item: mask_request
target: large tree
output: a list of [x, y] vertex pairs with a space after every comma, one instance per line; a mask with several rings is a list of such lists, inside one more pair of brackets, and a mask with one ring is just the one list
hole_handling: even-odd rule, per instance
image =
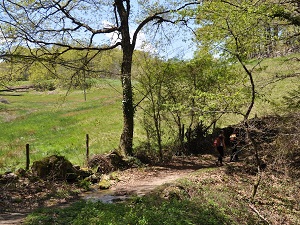
[[[181, 10], [193, 7], [201, 3], [198, 1], [152, 1], [146, 2], [142, 1], [118, 0], [111, 1], [89, 0], [2, 0], [0, 4], [0, 27], [2, 35], [1, 46], [1, 58], [8, 60], [17, 57], [23, 61], [28, 60], [41, 62], [45, 61], [62, 65], [68, 68], [84, 70], [92, 59], [96, 57], [100, 52], [110, 50], [118, 47], [122, 49], [122, 59], [120, 75], [122, 83], [123, 93], [123, 102], [122, 100], [124, 122], [123, 131], [120, 140], [119, 151], [121, 155], [132, 154], [132, 149], [134, 121], [134, 109], [131, 79], [132, 65], [132, 56], [138, 40], [138, 36], [145, 27], [149, 25], [155, 25], [158, 29], [165, 23], [174, 25], [179, 24], [187, 25], [188, 19], [184, 13], [178, 14]], [[70, 51], [74, 52], [79, 51], [85, 51], [84, 60], [68, 61], [63, 59], [63, 55]], [[29, 49], [29, 54], [23, 54], [18, 51], [18, 46], [23, 46]], [[107, 37], [107, 35], [116, 37], [115, 41], [111, 42]], [[156, 33], [157, 29], [153, 28], [151, 33]], [[134, 31], [129, 30], [133, 27]]]

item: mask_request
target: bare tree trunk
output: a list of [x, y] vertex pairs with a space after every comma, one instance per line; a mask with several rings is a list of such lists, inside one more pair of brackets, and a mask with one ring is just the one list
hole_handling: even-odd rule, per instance
[[257, 178], [256, 182], [253, 187], [253, 190], [251, 198], [251, 202], [253, 202], [255, 198], [256, 194], [258, 190], [258, 189], [261, 179], [262, 175], [261, 177], [262, 174], [261, 173], [260, 166], [258, 166]]
[[249, 139], [254, 149], [256, 164], [258, 169], [257, 174], [257, 178], [256, 182], [253, 187], [253, 193], [252, 191], [251, 201], [254, 201], [255, 196], [257, 192], [261, 179], [261, 162], [259, 156], [259, 151], [260, 147], [259, 145], [252, 136], [251, 132], [250, 134], [250, 129], [248, 120], [251, 112], [253, 108], [255, 101], [256, 94], [255, 89], [255, 84], [253, 78], [252, 73], [246, 66], [243, 62], [241, 58], [238, 54], [237, 57], [239, 61], [243, 67], [245, 71], [248, 75], [251, 85], [251, 93], [252, 95], [250, 104], [248, 107], [248, 109], [244, 117], [244, 122], [246, 129], [246, 135]]
[[161, 122], [160, 111], [158, 110], [157, 114], [153, 116], [154, 120], [156, 133], [157, 137], [157, 141], [159, 153], [160, 161], [163, 161], [163, 156], [162, 143], [161, 128], [160, 124]]

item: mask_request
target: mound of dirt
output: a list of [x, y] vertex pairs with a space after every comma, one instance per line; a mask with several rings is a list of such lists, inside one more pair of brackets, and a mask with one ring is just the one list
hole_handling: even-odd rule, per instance
[[73, 166], [71, 162], [64, 157], [62, 156], [52, 155], [41, 160], [37, 161], [34, 162], [32, 166], [32, 173], [36, 176], [42, 179], [59, 180], [75, 180], [77, 176], [76, 174], [76, 170]]

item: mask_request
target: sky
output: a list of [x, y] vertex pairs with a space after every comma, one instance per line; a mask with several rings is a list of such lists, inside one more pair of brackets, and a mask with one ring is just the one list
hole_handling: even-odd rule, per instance
[[[196, 44], [192, 40], [192, 32], [179, 26], [173, 26], [169, 24], [167, 25], [162, 25], [159, 27], [164, 28], [159, 32], [155, 33], [155, 39], [153, 33], [157, 31], [154, 25], [151, 29], [154, 29], [149, 32], [140, 31], [138, 37], [135, 49], [150, 52], [158, 55], [162, 57], [167, 58], [189, 59], [193, 58], [194, 51], [196, 50]], [[137, 1], [131, 1], [132, 5], [132, 11], [137, 14], [138, 14], [140, 18], [144, 17], [143, 12], [144, 14], [141, 4], [137, 3]], [[115, 43], [118, 39], [117, 34], [106, 34], [106, 39], [107, 37], [111, 44]], [[130, 32], [132, 36], [137, 26], [137, 25], [131, 22], [130, 27], [131, 29]], [[110, 22], [107, 20], [103, 20], [102, 23], [105, 26], [111, 26]], [[150, 5], [153, 4], [150, 0], [146, 2]], [[160, 0], [160, 4], [167, 4], [162, 2]], [[193, 28], [196, 25], [190, 24]], [[181, 5], [181, 1], [176, 1], [179, 2]]]
[[[196, 49], [195, 44], [192, 40], [192, 36], [191, 33], [186, 32], [179, 35], [177, 32], [176, 38], [172, 38], [171, 42], [166, 45], [159, 46], [159, 48], [152, 44], [150, 39], [145, 32], [140, 32], [137, 39], [136, 46], [135, 50], [140, 50], [151, 53], [156, 54], [167, 59], [172, 58], [186, 59], [190, 59], [193, 58], [193, 54]], [[111, 45], [117, 42], [118, 38], [117, 34], [109, 33], [111, 34], [106, 34], [106, 36], [110, 41]], [[134, 31], [131, 31], [131, 36], [133, 36]]]

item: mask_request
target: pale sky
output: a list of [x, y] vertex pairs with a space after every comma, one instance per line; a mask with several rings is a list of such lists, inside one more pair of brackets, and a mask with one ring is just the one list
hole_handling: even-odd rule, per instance
[[[187, 33], [180, 33], [182, 34], [177, 33], [170, 43], [168, 45], [160, 46], [160, 48], [156, 48], [148, 39], [145, 33], [141, 31], [140, 31], [138, 35], [135, 49], [153, 53], [153, 54], [157, 54], [163, 57], [170, 58], [176, 57], [177, 58], [187, 59], [191, 59], [196, 48], [194, 43], [191, 40], [191, 34]], [[110, 42], [110, 44], [113, 44], [120, 40], [118, 40], [118, 38], [117, 33], [107, 33], [106, 36]], [[103, 25], [109, 26], [110, 25], [108, 21], [103, 21]], [[131, 36], [133, 35], [134, 31], [135, 30], [131, 31]]]

